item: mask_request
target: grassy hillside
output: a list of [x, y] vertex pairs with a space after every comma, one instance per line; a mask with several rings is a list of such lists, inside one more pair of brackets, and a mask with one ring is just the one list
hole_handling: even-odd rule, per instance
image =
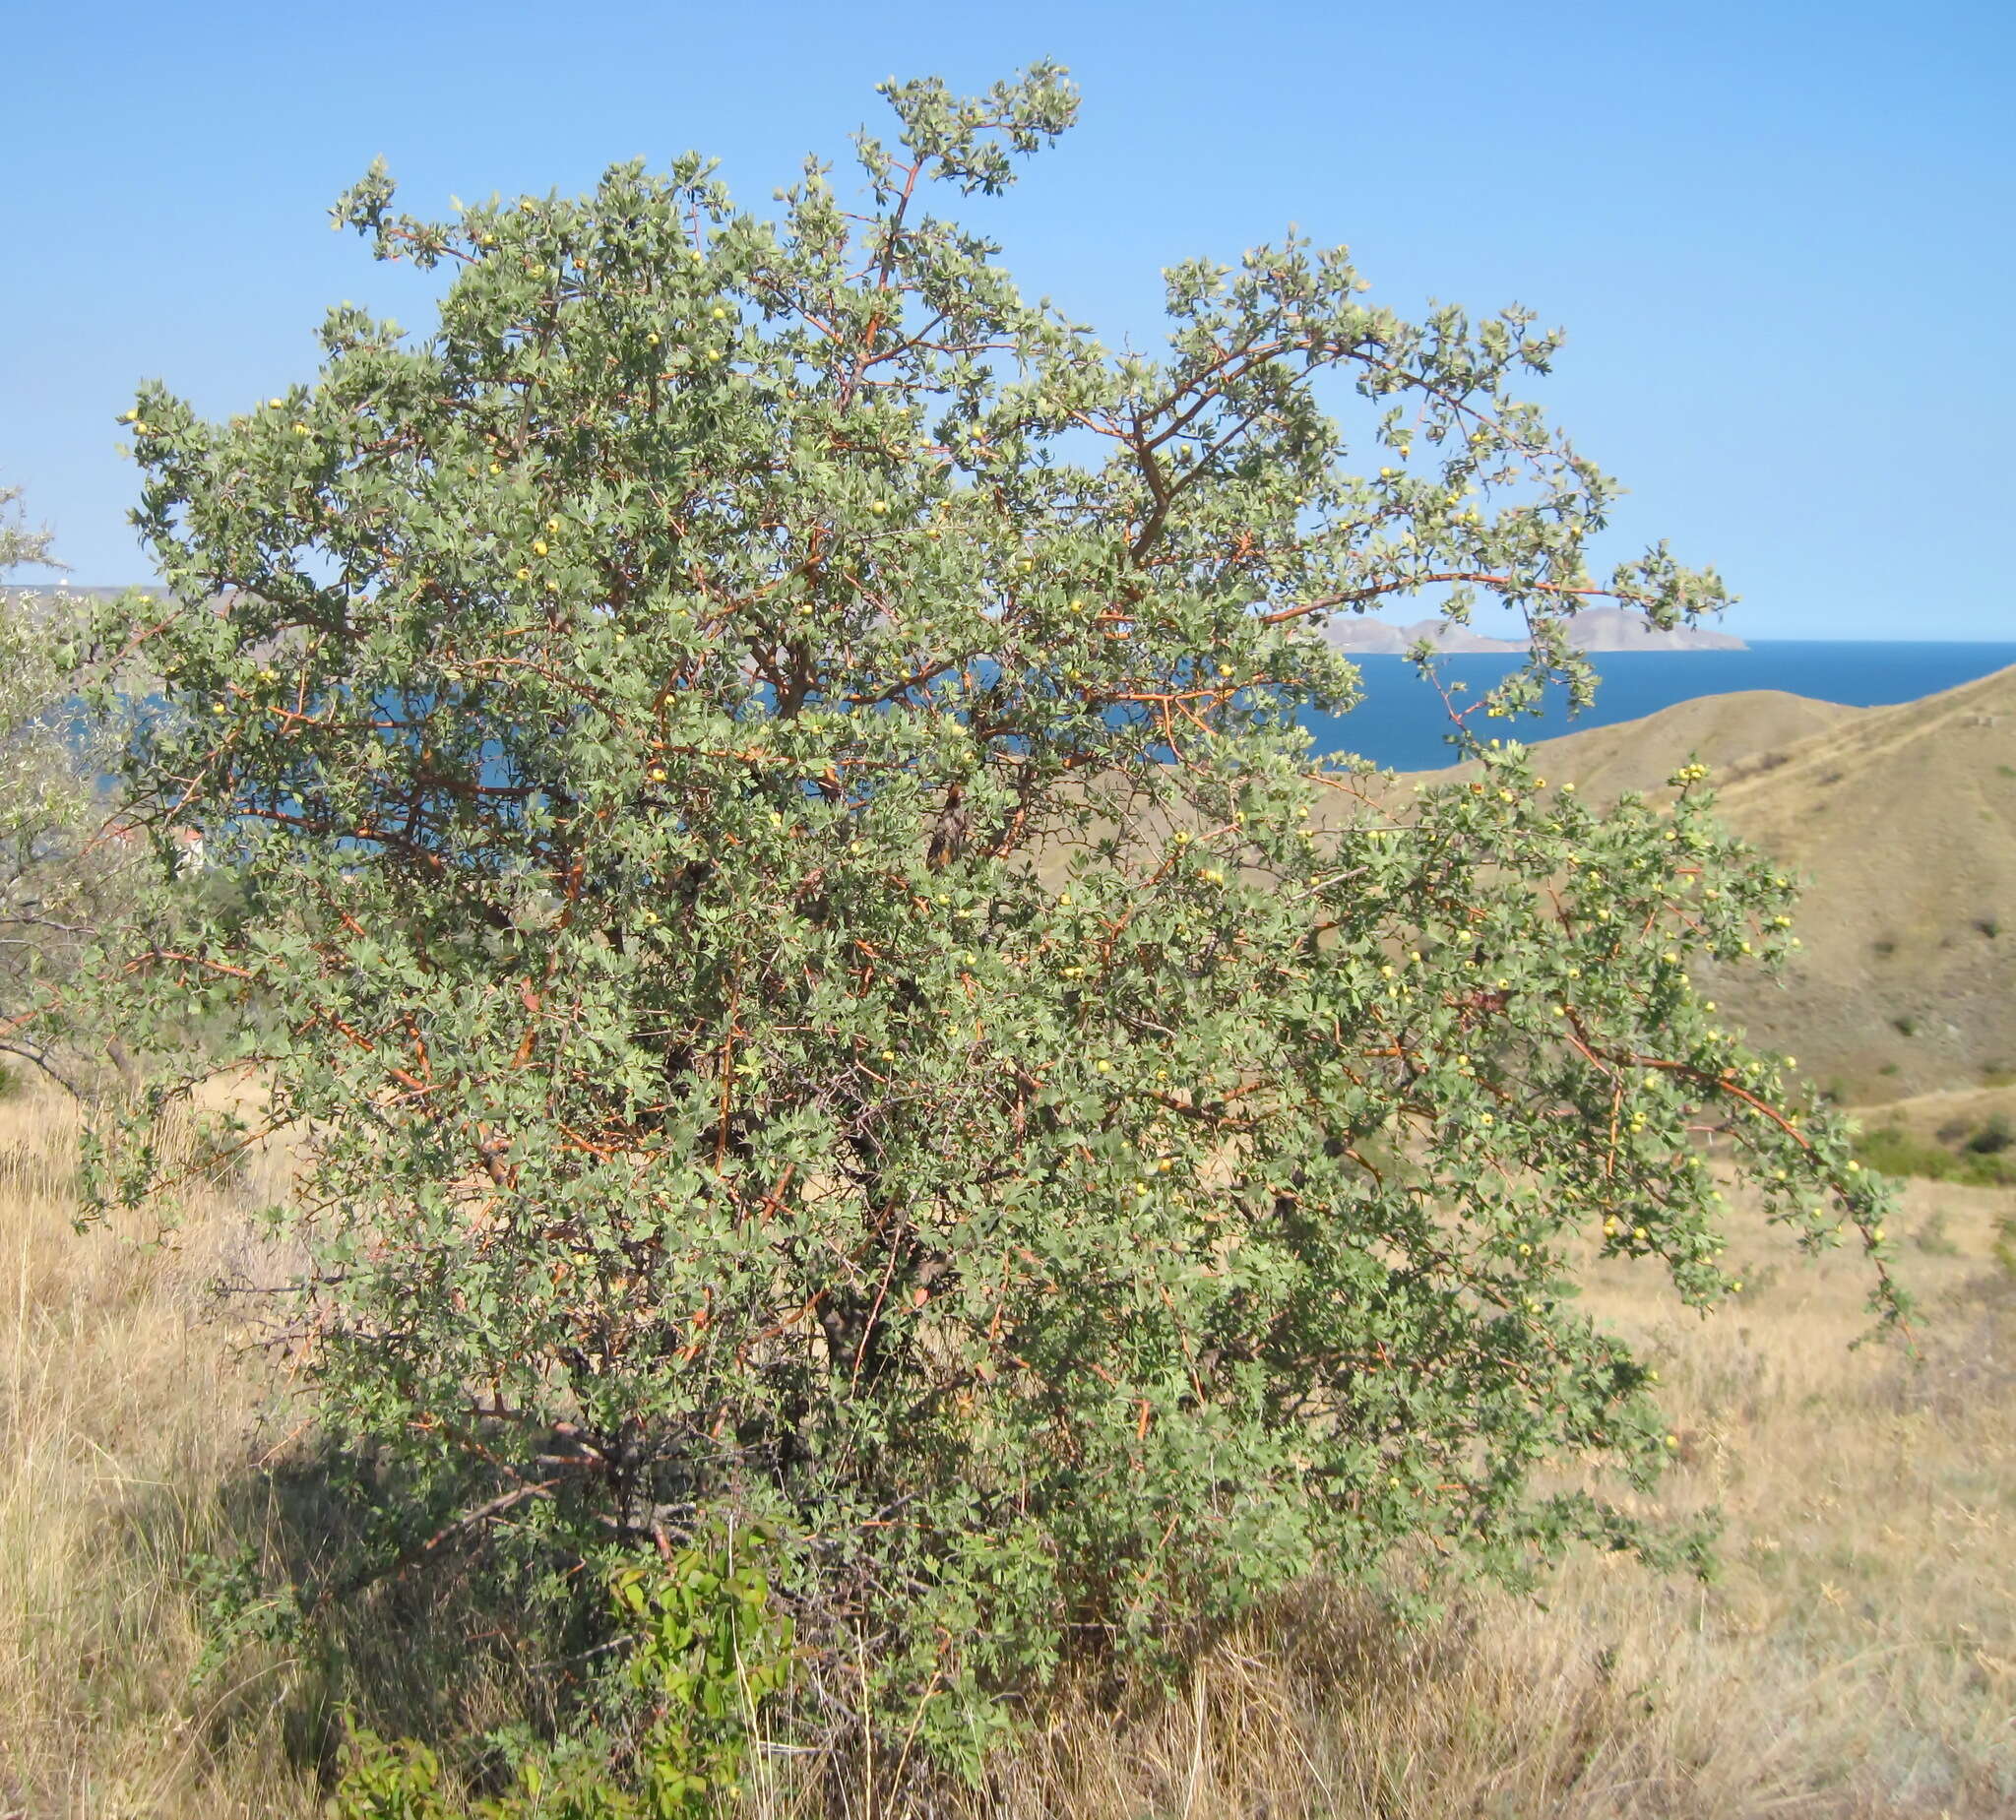
[[1742, 691], [1688, 700], [1640, 720], [1597, 727], [1547, 740], [1535, 749], [1544, 754], [1544, 775], [1556, 782], [1574, 780], [1578, 788], [1601, 800], [1611, 800], [1626, 790], [1659, 791], [1675, 769], [1694, 755], [1712, 755], [1713, 762], [1733, 772], [1771, 764], [1779, 753], [1810, 736], [1830, 731], [1862, 711], [1778, 691]]
[[1736, 1000], [1756, 1035], [1773, 1043], [1800, 1042], [1809, 1072], [1859, 1100], [1978, 1084], [1985, 1072], [2016, 1065], [2016, 670], [2008, 670], [1917, 703], [1865, 711], [1783, 750], [1781, 764], [1738, 771], [1723, 793], [1723, 812], [1742, 834], [1810, 880], [1799, 918], [1805, 954], [1778, 993], [1750, 990]]
[[1760, 1043], [1796, 1054], [1808, 1076], [1858, 1103], [1966, 1087], [2016, 1067], [2016, 668], [1903, 706], [1856, 710], [1771, 691], [1690, 700], [1644, 719], [1543, 742], [1536, 747], [1543, 775], [1606, 799], [1628, 789], [1656, 791], [1674, 767], [1697, 755], [1722, 773], [1721, 811], [1734, 829], [1806, 882], [1797, 925], [1804, 948], [1780, 983], [1731, 979], [1718, 988]]

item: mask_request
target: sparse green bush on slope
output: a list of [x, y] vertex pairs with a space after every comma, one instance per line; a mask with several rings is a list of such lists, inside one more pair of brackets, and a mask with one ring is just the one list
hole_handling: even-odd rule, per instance
[[[9, 1075], [38, 1073], [75, 1090], [89, 1084], [104, 1036], [68, 1028], [82, 1042], [64, 1042], [65, 1026], [41, 1014], [63, 991], [96, 934], [128, 911], [140, 849], [138, 841], [107, 838], [114, 805], [99, 786], [130, 722], [130, 705], [109, 689], [100, 695], [105, 715], [81, 714], [72, 666], [90, 627], [83, 597], [18, 584], [0, 585], [0, 1057], [9, 1058]], [[19, 489], [0, 489], [0, 573], [22, 568], [58, 569], [47, 533], [30, 531], [18, 513]]]
[[1042, 67], [976, 101], [926, 82], [891, 88], [900, 143], [859, 142], [868, 201], [850, 210], [812, 163], [772, 220], [737, 213], [703, 161], [612, 169], [596, 192], [408, 219], [376, 172], [338, 209], [381, 256], [453, 271], [430, 336], [335, 311], [321, 380], [219, 424], [153, 385], [135, 407], [146, 529], [178, 603], [144, 643], [177, 707], [135, 754], [138, 782], [168, 780], [250, 884], [248, 927], [149, 952], [118, 988], [137, 1036], [256, 1004], [238, 1047], [313, 1153], [291, 1226], [312, 1249], [293, 1329], [328, 1421], [398, 1527], [383, 1561], [409, 1572], [462, 1550], [563, 1589], [592, 1627], [606, 1574], [733, 1526], [770, 1526], [777, 1598], [795, 1625], [791, 1732], [815, 1744], [870, 1703], [898, 1752], [973, 1763], [1025, 1691], [1071, 1658], [1157, 1663], [1314, 1566], [1374, 1578], [1398, 1555], [1518, 1582], [1568, 1544], [1688, 1550], [1610, 1501], [1534, 1488], [1542, 1470], [1587, 1457], [1643, 1485], [1667, 1447], [1642, 1367], [1576, 1313], [1571, 1253], [1586, 1240], [1668, 1269], [1699, 1303], [1722, 1296], [1716, 1197], [1696, 1135], [1721, 1127], [1790, 1226], [1817, 1244], [1850, 1218], [1875, 1246], [1880, 1209], [1831, 1118], [1780, 1109], [1781, 1067], [1744, 1053], [1687, 983], [1696, 958], [1769, 958], [1784, 941], [1783, 886], [1715, 829], [1696, 777], [1670, 813], [1545, 794], [1515, 748], [1397, 829], [1292, 724], [1293, 708], [1348, 709], [1356, 676], [1313, 632], [1320, 617], [1445, 586], [1525, 611], [1538, 655], [1494, 706], [1588, 676], [1559, 638], [1564, 614], [1599, 594], [1673, 622], [1721, 596], [1659, 550], [1599, 584], [1581, 562], [1611, 489], [1510, 387], [1555, 352], [1523, 312], [1413, 324], [1369, 303], [1346, 254], [1294, 242], [1168, 272], [1166, 352], [1124, 357], [1017, 292], [985, 240], [930, 211], [933, 192], [992, 193], [1076, 108], [1059, 71]]

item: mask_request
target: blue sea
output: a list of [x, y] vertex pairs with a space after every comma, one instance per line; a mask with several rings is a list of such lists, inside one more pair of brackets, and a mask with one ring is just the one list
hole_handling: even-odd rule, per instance
[[[1544, 716], [1510, 723], [1474, 719], [1472, 727], [1528, 742], [1636, 719], [1691, 698], [1743, 691], [1775, 690], [1850, 706], [1877, 706], [1916, 700], [2016, 664], [2016, 642], [1757, 641], [1743, 651], [1596, 653], [1593, 659], [1601, 678], [1594, 707], [1571, 719], [1560, 691]], [[1355, 659], [1363, 670], [1364, 699], [1349, 716], [1308, 716], [1322, 753], [1353, 752], [1395, 770], [1425, 770], [1455, 762], [1443, 704], [1405, 658], [1373, 655]], [[1437, 664], [1445, 681], [1463, 681], [1472, 701], [1519, 665], [1521, 657], [1502, 654], [1447, 655]]]

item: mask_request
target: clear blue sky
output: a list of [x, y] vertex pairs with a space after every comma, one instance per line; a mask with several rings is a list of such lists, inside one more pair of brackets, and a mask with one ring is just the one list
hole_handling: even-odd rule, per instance
[[1669, 534], [1685, 560], [1717, 562], [1743, 599], [1729, 624], [1748, 636], [2016, 637], [2005, 546], [2016, 509], [2005, 438], [2016, 409], [2010, 308], [2016, 289], [2016, 6], [2005, 0], [1554, 4], [1150, 3], [595, 5], [158, 5], [23, 7], [0, 31], [9, 59], [0, 211], [12, 270], [0, 293], [0, 482], [22, 484], [81, 583], [148, 577], [125, 516], [135, 488], [112, 419], [149, 375], [221, 415], [313, 371], [315, 324], [341, 298], [423, 323], [414, 278], [327, 229], [326, 206], [381, 153], [419, 213], [462, 197], [587, 186], [609, 160], [707, 150], [744, 200], [763, 207], [808, 150], [844, 158], [848, 131], [881, 115], [874, 81], [934, 72], [976, 88], [1041, 54], [1067, 62], [1086, 94], [1081, 124], [1001, 205], [976, 200], [1029, 292], [1046, 292], [1109, 338], [1153, 333], [1161, 266], [1192, 253], [1231, 258], [1290, 223], [1353, 247], [1379, 299], [1412, 310], [1433, 295], [1485, 310], [1518, 299], [1571, 332], [1563, 364], [1537, 396], [1631, 492], [1616, 520], [1619, 542]]

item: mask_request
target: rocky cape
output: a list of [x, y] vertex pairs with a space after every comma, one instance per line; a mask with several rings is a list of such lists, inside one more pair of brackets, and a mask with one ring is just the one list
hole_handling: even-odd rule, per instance
[[[1446, 653], [1518, 653], [1527, 649], [1527, 641], [1493, 638], [1433, 617], [1403, 625], [1370, 617], [1337, 617], [1326, 623], [1321, 634], [1333, 649], [1354, 655], [1403, 654], [1425, 640], [1435, 650]], [[1732, 634], [1701, 627], [1654, 628], [1642, 614], [1618, 607], [1595, 607], [1578, 612], [1564, 623], [1570, 647], [1592, 653], [1638, 651], [1747, 650], [1746, 642]]]

